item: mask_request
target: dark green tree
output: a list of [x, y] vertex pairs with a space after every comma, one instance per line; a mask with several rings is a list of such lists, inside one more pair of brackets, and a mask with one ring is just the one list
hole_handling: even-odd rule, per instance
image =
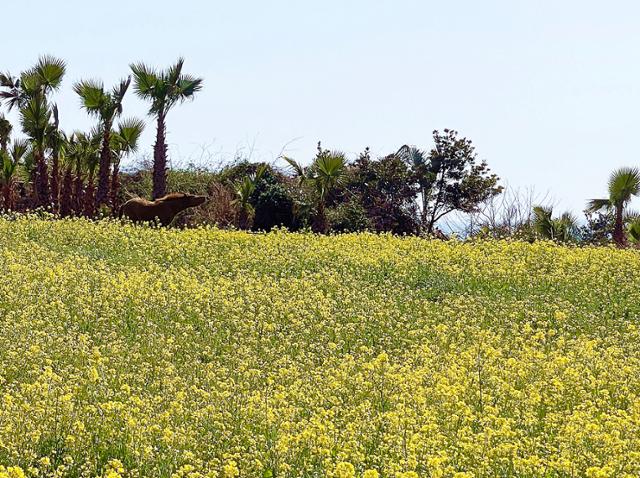
[[427, 155], [414, 147], [404, 146], [396, 153], [414, 170], [415, 180], [419, 187], [419, 205], [421, 209], [420, 220], [422, 231], [431, 235], [437, 222], [447, 215], [455, 211], [469, 213], [477, 211], [479, 205], [501, 192], [502, 188], [498, 183], [498, 176], [490, 173], [490, 169], [485, 161], [478, 162], [476, 152], [471, 140], [458, 136], [458, 131], [446, 129], [441, 133], [437, 130], [433, 131], [434, 147]]
[[259, 230], [268, 231], [275, 227], [280, 226], [286, 227], [290, 230], [295, 229], [293, 209], [293, 199], [287, 184], [287, 177], [269, 167], [257, 183], [251, 198], [251, 201], [254, 207], [254, 217], [252, 229]]
[[[415, 199], [418, 189], [414, 174], [408, 164], [397, 154], [392, 154], [376, 160], [372, 160], [368, 147], [349, 168], [346, 182], [341, 198], [348, 203], [352, 203], [350, 207], [341, 207], [342, 212], [350, 214], [346, 217], [351, 217], [379, 232], [388, 231], [399, 234], [416, 232], [417, 227], [416, 216]], [[369, 221], [363, 222], [357, 216], [358, 206], [362, 207]], [[355, 230], [355, 223], [350, 230]]]

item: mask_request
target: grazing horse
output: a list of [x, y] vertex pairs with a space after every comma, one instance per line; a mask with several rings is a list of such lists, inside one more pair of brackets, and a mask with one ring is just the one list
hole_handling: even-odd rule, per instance
[[206, 196], [199, 196], [183, 193], [172, 193], [152, 201], [141, 198], [133, 198], [127, 201], [120, 209], [118, 214], [119, 218], [126, 217], [133, 222], [156, 222], [162, 226], [167, 226], [172, 222], [176, 215], [187, 208], [199, 206], [204, 203], [207, 198]]

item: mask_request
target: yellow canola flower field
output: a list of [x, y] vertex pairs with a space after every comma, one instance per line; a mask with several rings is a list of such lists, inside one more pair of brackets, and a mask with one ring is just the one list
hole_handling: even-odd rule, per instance
[[258, 477], [405, 478], [428, 477], [632, 477], [640, 474], [640, 253], [606, 248], [565, 248], [548, 243], [488, 242], [463, 243], [360, 234], [328, 237], [280, 232], [253, 234], [206, 229], [162, 230], [79, 220], [53, 221], [21, 218], [0, 221], [0, 477]]

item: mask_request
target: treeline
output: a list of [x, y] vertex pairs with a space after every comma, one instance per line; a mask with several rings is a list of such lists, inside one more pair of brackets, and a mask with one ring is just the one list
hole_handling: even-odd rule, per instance
[[[195, 96], [202, 87], [202, 79], [184, 73], [182, 58], [165, 70], [157, 70], [142, 63], [130, 65], [130, 76], [109, 89], [97, 80], [79, 80], [72, 86], [82, 106], [96, 122], [89, 131], [64, 132], [60, 127], [58, 108], [54, 100], [55, 94], [61, 87], [67, 69], [64, 60], [43, 55], [34, 66], [15, 76], [10, 73], [0, 73], [0, 99], [4, 108], [18, 111], [19, 123], [15, 128], [4, 116], [0, 120], [0, 149], [2, 169], [2, 208], [6, 211], [23, 211], [41, 208], [63, 217], [75, 215], [90, 218], [115, 214], [126, 196], [122, 189], [121, 161], [138, 150], [140, 137], [145, 126], [143, 120], [123, 117], [123, 100], [130, 89], [150, 104], [149, 113], [155, 121], [156, 132], [151, 169], [151, 191], [138, 191], [155, 199], [167, 194], [167, 163], [166, 122], [169, 111], [176, 105]], [[210, 185], [211, 206], [219, 211], [209, 221], [245, 229], [269, 229], [277, 225], [292, 229], [309, 228], [317, 232], [369, 230], [411, 234], [436, 232], [436, 222], [454, 211], [471, 212], [488, 199], [501, 191], [497, 176], [491, 173], [485, 162], [478, 161], [472, 142], [451, 129], [433, 133], [434, 146], [426, 152], [406, 145], [384, 158], [372, 158], [367, 149], [351, 164], [342, 152], [323, 149], [320, 145], [309, 166], [286, 157], [287, 171], [267, 165], [238, 164], [224, 169]], [[13, 134], [19, 129], [23, 136]]]
[[[447, 238], [441, 229], [467, 239], [479, 238], [514, 239], [532, 242], [541, 239], [576, 245], [605, 245], [613, 243], [619, 247], [640, 247], [640, 215], [630, 208], [631, 200], [640, 194], [640, 171], [636, 168], [622, 168], [613, 172], [609, 178], [608, 197], [588, 200], [582, 221], [571, 212], [556, 212], [547, 197], [536, 194], [534, 190], [516, 190], [499, 185], [499, 178], [491, 173], [486, 163], [478, 162], [472, 142], [451, 130], [433, 131], [433, 146], [428, 151], [405, 145], [388, 155], [374, 159], [367, 148], [353, 161], [347, 162], [343, 153], [324, 149], [319, 145], [315, 156], [308, 167], [284, 156], [278, 166], [238, 160], [215, 171], [191, 168], [168, 172], [170, 189], [209, 195], [212, 199], [203, 207], [192, 211], [181, 219], [182, 224], [215, 224], [219, 226], [264, 231], [282, 225], [290, 230], [309, 229], [319, 232], [350, 232], [365, 231], [426, 235]], [[124, 177], [130, 195], [147, 196], [151, 191], [151, 174], [143, 169]]]
[[[58, 216], [103, 217], [116, 214], [123, 201], [135, 195], [155, 199], [176, 191], [206, 194], [211, 198], [206, 205], [180, 217], [181, 224], [206, 223], [254, 231], [285, 227], [291, 230], [310, 229], [318, 233], [368, 231], [445, 236], [438, 226], [453, 216], [464, 219], [457, 227], [465, 237], [510, 237], [527, 240], [544, 239], [580, 244], [604, 244], [613, 242], [619, 246], [640, 244], [640, 216], [629, 209], [630, 200], [640, 193], [640, 174], [636, 168], [623, 168], [611, 174], [608, 197], [589, 201], [583, 223], [570, 213], [555, 214], [552, 207], [503, 189], [485, 161], [479, 161], [472, 142], [450, 129], [433, 132], [432, 144], [424, 149], [406, 145], [387, 155], [374, 158], [367, 148], [352, 162], [340, 151], [325, 149], [319, 142], [316, 154], [302, 162], [283, 156], [277, 165], [238, 161], [214, 171], [193, 169], [173, 171], [167, 169], [166, 121], [169, 111], [177, 104], [194, 98], [204, 85], [202, 79], [183, 72], [184, 59], [161, 71], [140, 63], [130, 64], [130, 75], [110, 89], [98, 80], [83, 80], [73, 83], [73, 89], [94, 124], [88, 131], [63, 132], [54, 95], [61, 87], [66, 71], [65, 61], [45, 55], [32, 67], [16, 75], [0, 73], [0, 104], [8, 111], [17, 111], [18, 124], [14, 125], [0, 113], [0, 156], [2, 196], [0, 206], [4, 211], [46, 210]], [[136, 172], [121, 173], [121, 161], [137, 151], [146, 122], [140, 119], [123, 117], [123, 100], [130, 90], [147, 102], [156, 130], [152, 162]]]
[[[354, 161], [348, 161], [342, 152], [325, 149], [319, 142], [315, 156], [306, 165], [287, 157], [282, 158], [278, 166], [241, 160], [215, 171], [173, 171], [168, 175], [171, 189], [211, 196], [208, 204], [189, 213], [188, 220], [194, 223], [214, 223], [222, 227], [257, 230], [267, 230], [279, 226], [292, 230], [309, 229], [317, 233], [369, 231], [403, 234], [443, 234], [436, 228], [439, 221], [454, 211], [470, 213], [502, 190], [496, 175], [491, 173], [486, 163], [478, 160], [472, 143], [451, 130], [433, 132], [434, 146], [427, 152], [406, 145], [390, 155], [374, 159], [367, 148]], [[150, 172], [142, 170], [123, 178], [128, 194], [144, 196], [151, 188]]]

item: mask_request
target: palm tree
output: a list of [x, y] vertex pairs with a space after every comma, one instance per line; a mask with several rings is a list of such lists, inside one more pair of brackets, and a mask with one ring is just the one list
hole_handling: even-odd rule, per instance
[[166, 116], [172, 107], [189, 99], [193, 99], [195, 94], [202, 89], [203, 79], [182, 72], [184, 62], [184, 58], [179, 58], [176, 63], [165, 70], [158, 71], [142, 63], [132, 64], [130, 66], [134, 77], [136, 94], [141, 98], [151, 102], [149, 114], [156, 117], [157, 124], [156, 139], [154, 146], [153, 179], [153, 199], [166, 195], [167, 159], [166, 130]]
[[569, 212], [565, 212], [557, 218], [553, 218], [553, 209], [550, 207], [537, 206], [533, 208], [533, 226], [536, 233], [544, 239], [554, 240], [562, 242], [571, 242], [575, 240], [578, 232], [578, 222], [574, 215]]
[[11, 122], [4, 117], [4, 116], [0, 114], [0, 150], [7, 151], [7, 147], [11, 133], [13, 128]]
[[15, 209], [14, 187], [16, 174], [23, 159], [26, 155], [29, 149], [29, 141], [24, 140], [14, 140], [9, 149], [4, 150], [0, 150], [0, 155], [2, 170], [2, 175], [0, 178], [2, 185], [3, 206], [5, 211], [11, 210]]
[[232, 201], [232, 205], [237, 205], [239, 208], [238, 227], [244, 230], [250, 228], [253, 216], [255, 212], [253, 206], [250, 202], [251, 197], [255, 190], [258, 183], [261, 179], [266, 171], [267, 167], [266, 164], [261, 164], [255, 172], [245, 176], [234, 184], [234, 190], [237, 198]]
[[134, 118], [130, 118], [120, 122], [118, 126], [118, 130], [112, 134], [112, 143], [111, 147], [114, 154], [113, 169], [111, 181], [110, 196], [110, 200], [113, 212], [117, 212], [119, 206], [118, 201], [120, 185], [119, 176], [119, 169], [121, 160], [128, 155], [137, 151], [139, 140], [145, 128], [145, 124], [142, 120]]
[[97, 116], [101, 122], [102, 141], [98, 174], [98, 186], [95, 198], [95, 208], [107, 203], [108, 199], [111, 161], [112, 161], [110, 136], [115, 118], [122, 113], [122, 102], [131, 81], [130, 77], [114, 87], [111, 92], [105, 91], [103, 83], [93, 80], [80, 81], [74, 85], [74, 91], [80, 96], [82, 105], [90, 115]]
[[4, 152], [0, 150], [0, 166], [2, 169], [2, 174], [0, 179], [2, 186], [2, 191], [3, 201], [5, 209], [14, 209], [14, 190], [15, 180], [20, 167], [29, 153], [30, 147], [28, 139], [14, 139]]
[[56, 129], [50, 123], [52, 115], [56, 108], [49, 101], [48, 96], [59, 88], [66, 71], [66, 65], [64, 61], [51, 56], [41, 56], [35, 66], [21, 73], [20, 77], [16, 78], [8, 73], [0, 74], [0, 88], [4, 89], [0, 94], [0, 99], [6, 103], [9, 111], [15, 107], [20, 110], [20, 116], [23, 132], [31, 138], [33, 145], [33, 157], [35, 165], [35, 172], [33, 184], [33, 190], [36, 201], [36, 206], [49, 206], [49, 181], [46, 160], [47, 136]]
[[20, 118], [23, 130], [29, 137], [32, 143], [32, 148], [35, 166], [33, 183], [35, 202], [35, 206], [48, 206], [50, 197], [47, 165], [45, 157], [48, 135], [50, 131], [51, 125], [50, 121], [52, 112], [44, 96], [40, 94], [28, 100], [26, 104], [20, 111]]
[[290, 158], [284, 157], [296, 176], [299, 178], [301, 184], [307, 183], [311, 185], [315, 192], [316, 205], [315, 206], [315, 215], [312, 228], [315, 232], [325, 233], [328, 228], [325, 211], [327, 202], [330, 196], [337, 186], [341, 184], [346, 176], [347, 168], [347, 164], [346, 159], [343, 153], [330, 151], [321, 149], [321, 144], [318, 142], [318, 152], [312, 164], [306, 168]]
[[[74, 174], [72, 170], [75, 170], [75, 177], [72, 180], [70, 205], [70, 209], [78, 215], [84, 214], [89, 216], [93, 216], [95, 206], [94, 195], [93, 174], [100, 157], [100, 149], [102, 138], [102, 134], [96, 127], [89, 133], [85, 133], [77, 131], [72, 134], [69, 140], [69, 145], [66, 153], [68, 157], [65, 162], [66, 166], [65, 177], [67, 176], [67, 171], [72, 177]], [[84, 180], [85, 170], [90, 173], [86, 190], [84, 190]], [[68, 192], [63, 192], [61, 203], [67, 202], [67, 196]], [[66, 204], [64, 209], [67, 210]]]
[[626, 241], [624, 229], [625, 215], [625, 210], [632, 197], [640, 194], [640, 169], [624, 167], [613, 171], [609, 179], [608, 190], [609, 197], [604, 199], [593, 199], [588, 202], [588, 211], [593, 212], [599, 211], [603, 209], [613, 211], [615, 220], [613, 239], [618, 247], [623, 247]]
[[68, 141], [64, 132], [59, 129], [59, 124], [58, 109], [56, 105], [53, 105], [52, 111], [54, 119], [47, 138], [47, 146], [51, 155], [50, 193], [51, 201], [54, 211], [57, 211], [59, 204], [59, 198], [60, 168], [59, 164], [61, 155], [63, 154]]
[[0, 183], [2, 187], [3, 207], [3, 211], [8, 211], [13, 209], [12, 199], [13, 193], [13, 186], [14, 176], [18, 165], [13, 162], [8, 152], [4, 150], [0, 150], [0, 164], [1, 170]]

